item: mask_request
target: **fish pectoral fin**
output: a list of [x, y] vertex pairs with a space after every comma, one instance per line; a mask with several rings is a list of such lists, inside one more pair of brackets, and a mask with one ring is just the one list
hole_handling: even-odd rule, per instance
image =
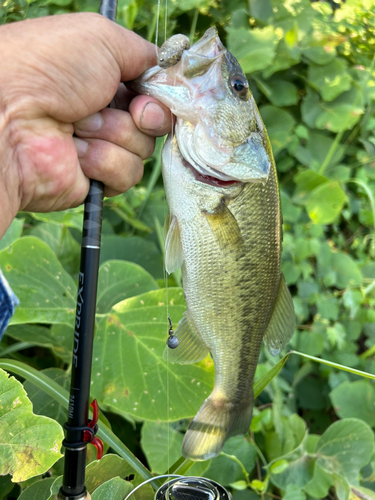
[[264, 341], [271, 354], [275, 356], [283, 350], [291, 338], [294, 332], [296, 322], [294, 308], [291, 296], [283, 275], [281, 274], [278, 291], [275, 301], [273, 312], [264, 337]]
[[166, 347], [164, 351], [163, 358], [170, 362], [182, 364], [188, 364], [197, 362], [205, 358], [209, 351], [207, 347], [204, 343], [193, 321], [190, 317], [188, 311], [185, 311], [183, 317], [180, 321], [174, 335], [179, 339], [179, 344], [177, 348], [173, 349]]
[[211, 228], [221, 249], [227, 248], [228, 246], [235, 247], [239, 246], [243, 244], [243, 240], [241, 232], [237, 222], [235, 218], [223, 199], [213, 213], [210, 213], [206, 211], [204, 213]]
[[168, 214], [165, 227], [169, 229], [168, 230], [165, 240], [165, 265], [166, 271], [170, 274], [178, 269], [182, 264], [184, 259], [183, 254], [181, 241], [180, 232], [177, 220], [175, 216], [171, 219]]

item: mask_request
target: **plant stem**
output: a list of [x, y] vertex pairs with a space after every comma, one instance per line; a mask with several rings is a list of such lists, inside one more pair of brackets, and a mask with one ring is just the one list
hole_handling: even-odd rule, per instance
[[195, 36], [195, 34], [199, 12], [198, 8], [196, 8], [194, 14], [191, 26], [190, 35], [189, 34], [190, 43], [193, 44]]
[[336, 151], [339, 145], [344, 132], [344, 130], [340, 131], [342, 132], [337, 133], [337, 134], [325, 158], [323, 163], [318, 171], [318, 174], [323, 175], [332, 158]]
[[220, 456], [224, 456], [232, 460], [237, 463], [240, 467], [245, 477], [246, 483], [250, 486], [249, 480], [249, 476], [243, 464], [235, 455], [231, 455], [226, 453], [222, 451], [220, 454]]

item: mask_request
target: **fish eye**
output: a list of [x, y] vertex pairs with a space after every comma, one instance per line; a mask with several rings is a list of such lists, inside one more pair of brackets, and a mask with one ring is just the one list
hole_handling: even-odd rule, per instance
[[243, 75], [237, 74], [233, 75], [230, 79], [230, 86], [235, 93], [237, 95], [242, 99], [246, 99], [248, 94], [248, 83], [246, 79]]

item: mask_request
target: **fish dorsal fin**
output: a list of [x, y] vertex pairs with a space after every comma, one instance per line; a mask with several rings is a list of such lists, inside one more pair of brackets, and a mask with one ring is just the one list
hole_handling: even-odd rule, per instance
[[291, 295], [286, 284], [284, 276], [281, 274], [278, 291], [275, 301], [273, 312], [264, 337], [264, 341], [271, 354], [275, 356], [283, 350], [293, 335], [296, 322], [294, 308]]
[[180, 321], [174, 335], [179, 339], [179, 344], [177, 348], [173, 349], [166, 347], [163, 356], [166, 361], [182, 364], [188, 364], [197, 362], [205, 358], [209, 351], [202, 339], [193, 321], [190, 316], [188, 311], [185, 311], [183, 317]]
[[204, 213], [211, 228], [219, 244], [220, 248], [224, 249], [229, 246], [236, 247], [243, 244], [243, 240], [241, 232], [237, 222], [235, 218], [227, 206], [223, 199], [213, 213], [205, 212]]
[[177, 220], [175, 216], [171, 219], [168, 214], [165, 227], [169, 226], [165, 240], [165, 265], [166, 271], [170, 274], [178, 269], [182, 264], [184, 259], [183, 256], [180, 232]]

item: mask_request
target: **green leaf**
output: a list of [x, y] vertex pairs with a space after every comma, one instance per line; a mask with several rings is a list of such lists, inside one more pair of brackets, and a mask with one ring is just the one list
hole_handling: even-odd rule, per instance
[[58, 423], [46, 417], [37, 416], [32, 413], [32, 404], [28, 399], [21, 383], [0, 369], [0, 418], [2, 423], [0, 433], [1, 452], [0, 459], [0, 475], [11, 474], [14, 482], [24, 481], [29, 478], [43, 473], [47, 470], [62, 456], [60, 452], [61, 443], [64, 436], [62, 429]]
[[289, 356], [289, 352], [280, 360], [264, 375], [260, 379], [255, 382], [253, 386], [254, 394], [254, 398], [257, 398], [265, 388], [270, 382], [279, 372], [283, 367]]
[[102, 484], [113, 478], [118, 477], [124, 478], [134, 473], [134, 469], [122, 458], [114, 454], [107, 454], [100, 460], [96, 460], [90, 463], [86, 468], [85, 484], [88, 491], [91, 493]]
[[17, 500], [47, 500], [50, 495], [50, 489], [56, 478], [55, 477], [52, 477], [37, 481], [32, 484], [25, 489], [21, 494]]
[[321, 224], [332, 224], [341, 213], [343, 207], [347, 200], [346, 194], [345, 193], [338, 182], [331, 182], [329, 183], [325, 183], [319, 186], [312, 191], [306, 203], [306, 208], [311, 219], [314, 223]]
[[[4, 476], [0, 476], [0, 500], [6, 499], [5, 500], [9, 499], [8, 495], [13, 489], [15, 485], [14, 484], [11, 479], [11, 475], [8, 475]], [[34, 499], [37, 500], [39, 499]]]
[[343, 289], [349, 286], [359, 286], [362, 282], [362, 275], [358, 266], [350, 256], [346, 254], [337, 252], [331, 254], [331, 263], [332, 269], [336, 274], [336, 284], [338, 288]]
[[228, 49], [237, 59], [244, 73], [251, 73], [266, 68], [272, 61], [275, 55], [276, 44], [278, 40], [273, 28], [271, 26], [261, 29], [247, 30], [243, 28], [239, 29], [228, 27], [227, 30], [228, 35], [227, 40]]
[[343, 420], [333, 423], [323, 434], [317, 444], [315, 452], [317, 456], [317, 462], [326, 472], [338, 474], [348, 480], [350, 484], [358, 484], [359, 470], [368, 463], [372, 455], [374, 447], [374, 434], [368, 425], [358, 419], [348, 418]]
[[325, 101], [332, 101], [345, 91], [350, 90], [352, 79], [347, 70], [347, 64], [345, 60], [340, 58], [337, 58], [322, 67], [322, 65], [310, 64], [307, 78], [310, 83], [321, 95]]
[[291, 139], [291, 134], [295, 124], [295, 121], [291, 114], [284, 110], [266, 104], [259, 109], [268, 133], [272, 146], [275, 157], [282, 149], [286, 148]]
[[[316, 172], [319, 172], [321, 166], [324, 164], [327, 157], [334, 145], [334, 141], [332, 138], [321, 132], [311, 131], [307, 140], [303, 146], [299, 145], [293, 155], [304, 165], [310, 168]], [[335, 167], [339, 161], [344, 157], [344, 148], [338, 144], [329, 162], [330, 169], [335, 173]], [[300, 173], [306, 172], [304, 171]]]
[[74, 228], [82, 232], [83, 222], [83, 213], [84, 209], [83, 205], [79, 206], [79, 207], [59, 212], [43, 213], [29, 213], [33, 218], [40, 221], [64, 226]]
[[26, 325], [15, 325], [8, 327], [5, 334], [17, 340], [46, 348], [51, 348], [55, 354], [67, 363], [71, 363], [72, 358], [73, 338], [73, 327], [65, 325], [53, 325], [52, 328], [48, 328], [40, 326], [24, 324]]
[[[26, 392], [33, 405], [33, 409], [36, 414], [45, 416], [57, 421], [62, 426], [67, 422], [67, 411], [62, 405], [58, 403], [51, 397], [45, 394], [46, 393], [30, 382], [25, 381], [24, 386]], [[69, 390], [70, 382], [70, 377], [64, 370], [57, 368], [49, 368], [41, 371], [48, 377], [56, 382], [67, 390]]]
[[325, 46], [312, 46], [302, 50], [302, 54], [316, 64], [325, 65], [333, 61], [336, 56], [336, 52], [335, 48], [327, 45]]
[[159, 289], [158, 285], [151, 275], [138, 265], [129, 262], [112, 260], [105, 262], [99, 270], [97, 304], [97, 313], [103, 314], [109, 312], [112, 306], [127, 298], [153, 290]]
[[133, 262], [141, 266], [147, 271], [156, 279], [164, 278], [162, 257], [161, 253], [154, 242], [138, 237], [109, 236], [104, 235], [102, 238], [102, 243], [100, 257], [100, 262], [101, 264], [109, 260], [123, 260]]
[[198, 409], [211, 392], [213, 385], [213, 361], [208, 357], [197, 365], [181, 365], [164, 362], [163, 355], [168, 331], [167, 310], [174, 325], [181, 319], [186, 307], [182, 289], [168, 288], [168, 311], [166, 305], [166, 290], [156, 290], [124, 301], [114, 306], [110, 314], [99, 322], [94, 343], [92, 378], [92, 391], [100, 402], [115, 412], [122, 414], [130, 414], [145, 420], [159, 421], [175, 420], [194, 416]]
[[303, 352], [310, 355], [316, 356], [322, 354], [324, 347], [324, 338], [321, 334], [317, 333], [303, 331], [300, 333], [299, 338], [298, 348]]
[[275, 77], [275, 76], [265, 82], [262, 82], [262, 86], [260, 88], [271, 102], [275, 106], [280, 107], [287, 106], [291, 106], [297, 104], [298, 100], [298, 96], [297, 87], [290, 82], [284, 80], [279, 77]]
[[329, 394], [336, 414], [341, 418], [345, 418], [352, 417], [360, 419], [368, 423], [371, 427], [375, 427], [375, 388], [368, 380], [360, 380], [352, 382], [344, 382], [339, 385]]
[[41, 223], [27, 231], [25, 234], [39, 238], [50, 246], [68, 273], [73, 274], [78, 273], [79, 267], [81, 249], [79, 244], [72, 236], [69, 229], [64, 226], [51, 223]]
[[94, 492], [91, 496], [92, 500], [124, 500], [127, 494], [131, 491], [133, 487], [131, 483], [122, 479], [118, 477], [116, 477], [104, 483], [99, 486]]
[[18, 240], [10, 247], [0, 253], [0, 267], [14, 292], [18, 297], [21, 303], [16, 309], [15, 313], [10, 324], [31, 323], [63, 323], [72, 324], [75, 313], [75, 295], [76, 287], [72, 278], [64, 269], [54, 253], [48, 245], [36, 237], [26, 237]]
[[169, 423], [157, 422], [145, 422], [142, 427], [141, 436], [141, 446], [146, 456], [152, 472], [161, 474], [168, 469], [170, 465], [177, 461], [181, 454], [183, 435], [174, 428]]
[[313, 477], [310, 482], [305, 485], [303, 489], [309, 495], [315, 498], [325, 498], [328, 494], [330, 488], [334, 485], [334, 481], [333, 477], [320, 467], [320, 465], [316, 463], [314, 469]]
[[283, 496], [283, 500], [305, 500], [306, 498], [306, 494], [302, 491], [300, 487], [294, 484], [288, 484], [285, 492]]
[[306, 203], [312, 191], [321, 185], [327, 182], [327, 179], [318, 173], [311, 170], [304, 170], [299, 172], [298, 172], [294, 178], [294, 182], [296, 183], [296, 188], [293, 199], [297, 203]]
[[358, 122], [363, 111], [363, 96], [359, 88], [353, 86], [351, 89], [343, 93], [333, 101], [329, 102], [319, 101], [319, 95], [315, 92], [309, 89], [301, 106], [302, 116], [305, 123], [312, 128], [327, 129], [333, 132], [341, 132], [350, 129]]
[[[244, 479], [244, 470], [249, 473], [252, 471], [255, 466], [256, 450], [244, 436], [238, 436], [231, 438], [226, 442], [223, 450], [224, 454], [212, 459], [209, 467], [205, 472], [205, 477], [216, 481], [225, 486], [228, 486], [239, 481]], [[242, 463], [242, 467], [238, 462]], [[234, 455], [235, 459], [232, 458]]]
[[6, 232], [0, 240], [0, 252], [9, 246], [20, 237], [22, 232], [24, 220], [22, 219], [15, 218], [12, 223], [9, 227]]

